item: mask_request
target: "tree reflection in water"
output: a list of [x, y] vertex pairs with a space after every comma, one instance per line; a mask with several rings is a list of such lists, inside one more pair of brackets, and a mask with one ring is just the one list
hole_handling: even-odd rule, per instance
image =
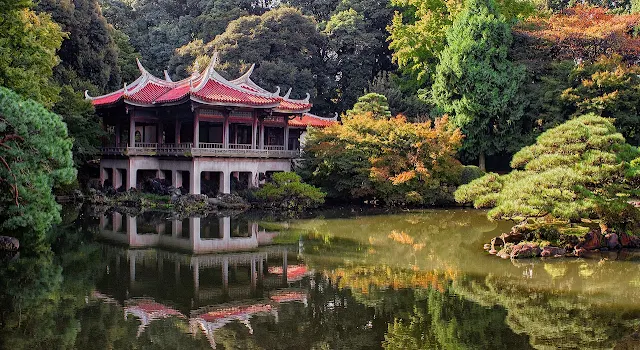
[[[279, 228], [282, 232], [273, 239], [277, 223], [242, 224], [237, 227], [268, 227], [271, 240], [295, 245], [260, 247], [253, 252], [214, 254], [216, 263], [205, 255], [171, 252], [156, 249], [136, 250], [93, 243], [99, 224], [82, 217], [52, 233], [52, 250], [40, 249], [38, 253], [21, 252], [19, 259], [0, 265], [0, 349], [211, 349], [285, 349], [374, 348], [401, 349], [569, 349], [638, 348], [635, 333], [640, 323], [639, 280], [638, 263], [602, 260], [564, 260], [511, 263], [483, 255], [476, 245], [503, 229], [502, 224], [481, 222], [482, 213], [457, 211], [428, 211], [370, 217], [292, 221]], [[224, 262], [228, 264], [228, 280], [224, 286]], [[276, 253], [286, 248], [287, 254]]]

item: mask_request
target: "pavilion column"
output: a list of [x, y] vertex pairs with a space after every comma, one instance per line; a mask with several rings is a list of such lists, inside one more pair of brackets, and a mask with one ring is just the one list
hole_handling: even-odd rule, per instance
[[135, 188], [137, 187], [137, 169], [135, 166], [134, 160], [130, 158], [129, 161], [129, 166], [127, 170], [127, 174], [126, 189]]
[[194, 124], [194, 128], [193, 133], [194, 133], [193, 137], [194, 145], [193, 147], [195, 148], [199, 148], [199, 131], [200, 127], [199, 123], [200, 123], [199, 113], [195, 113]]
[[252, 149], [257, 149], [258, 145], [257, 139], [258, 125], [258, 120], [256, 116], [254, 114], [253, 118], [252, 127], [252, 135], [251, 139], [252, 143]]
[[135, 120], [133, 116], [130, 116], [129, 135], [129, 147], [135, 147], [135, 131], [136, 125]]
[[178, 170], [174, 170], [176, 171], [172, 171], [172, 186], [176, 188], [178, 188], [182, 187], [182, 171]]
[[228, 113], [225, 113], [223, 125], [223, 148], [228, 150], [229, 146], [229, 142], [230, 138], [229, 133], [229, 117]]
[[180, 237], [182, 234], [182, 221], [180, 220], [172, 220], [172, 237]]
[[113, 169], [112, 167], [112, 184], [113, 188], [117, 190], [119, 188], [122, 186], [122, 178], [120, 170], [114, 167]]
[[118, 147], [120, 146], [120, 122], [118, 121], [115, 126], [115, 146]]
[[264, 134], [265, 130], [264, 121], [260, 124], [259, 141], [259, 149], [264, 149], [265, 142], [264, 137], [265, 136]]
[[175, 123], [175, 132], [174, 139], [176, 144], [180, 144], [181, 125], [181, 121], [180, 120], [176, 120]]
[[[200, 172], [199, 163], [198, 163], [195, 158], [192, 162], [192, 165], [190, 173], [190, 194], [200, 194], [201, 190], [201, 176]], [[194, 147], [198, 147], [195, 144], [194, 145]]]
[[285, 118], [285, 124], [286, 122], [284, 129], [284, 150], [288, 150], [289, 131], [288, 121], [286, 115]]
[[164, 142], [163, 133], [164, 135], [164, 124], [162, 123], [158, 123], [157, 126], [157, 143], [159, 144], [163, 144]]

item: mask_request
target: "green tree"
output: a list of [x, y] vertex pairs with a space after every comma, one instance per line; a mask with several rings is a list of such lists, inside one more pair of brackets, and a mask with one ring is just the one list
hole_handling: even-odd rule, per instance
[[[463, 0], [446, 1], [442, 0], [392, 0], [392, 4], [403, 10], [396, 12], [388, 28], [389, 32], [389, 46], [393, 52], [393, 59], [402, 71], [415, 79], [417, 86], [424, 87], [431, 83], [440, 55], [446, 44], [447, 31], [452, 25], [454, 20], [463, 8]], [[535, 7], [527, 0], [499, 0], [497, 4], [497, 9], [505, 18], [508, 23], [513, 23], [531, 16], [535, 11]]]
[[22, 95], [32, 99], [47, 106], [51, 106], [57, 99], [58, 89], [51, 80], [53, 69], [59, 62], [56, 52], [60, 47], [64, 36], [59, 25], [53, 22], [50, 15], [36, 12], [28, 8], [32, 5], [31, 0], [23, 0], [19, 1], [0, 1], [0, 64], [0, 85], [10, 88]]
[[110, 32], [106, 21], [101, 12], [97, 0], [78, 0], [74, 1], [40, 0], [37, 9], [51, 14], [52, 18], [62, 26], [63, 30], [69, 33], [69, 37], [64, 40], [58, 54], [62, 63], [55, 70], [55, 79], [61, 85], [70, 85], [77, 91], [89, 90], [93, 93], [104, 93], [121, 87], [121, 77], [117, 62], [117, 49]]
[[522, 103], [518, 102], [519, 92], [525, 73], [524, 68], [509, 61], [507, 55], [512, 39], [510, 28], [504, 17], [499, 14], [493, 0], [468, 0], [465, 8], [457, 17], [447, 34], [447, 45], [440, 57], [431, 93], [424, 98], [431, 98], [436, 105], [451, 116], [453, 123], [462, 129], [465, 136], [462, 151], [478, 157], [481, 169], [485, 170], [485, 155], [510, 150], [520, 145], [521, 131]]
[[637, 161], [633, 161], [639, 154], [637, 149], [625, 143], [624, 137], [618, 133], [610, 120], [592, 114], [588, 114], [566, 122], [541, 134], [535, 144], [524, 148], [514, 155], [511, 165], [515, 170], [505, 175], [490, 173], [459, 188], [455, 194], [457, 202], [473, 202], [476, 208], [492, 208], [487, 215], [492, 219], [507, 219], [519, 221], [529, 218], [535, 219], [547, 217], [567, 221], [577, 221], [582, 218], [595, 218], [597, 210], [603, 206], [618, 205], [617, 200], [621, 195], [633, 193], [637, 180], [637, 170], [633, 170]]
[[76, 176], [72, 156], [72, 142], [67, 135], [67, 128], [58, 115], [50, 112], [32, 100], [25, 100], [7, 88], [0, 88], [0, 229], [9, 234], [24, 238], [23, 243], [28, 246], [40, 244], [51, 225], [60, 221], [59, 209], [51, 190], [54, 185], [71, 183]]
[[410, 120], [417, 121], [422, 121], [428, 118], [433, 106], [418, 98], [415, 90], [407, 87], [409, 84], [405, 83], [410, 78], [404, 75], [399, 75], [385, 71], [378, 74], [369, 84], [367, 91], [372, 93], [376, 93], [387, 97], [390, 111], [392, 115], [396, 115], [401, 114], [405, 116]]
[[311, 185], [303, 183], [300, 176], [292, 172], [280, 172], [274, 174], [271, 181], [267, 183], [256, 192], [256, 197], [262, 201], [265, 206], [281, 209], [299, 211], [317, 207], [324, 203], [325, 194], [317, 188]]
[[337, 113], [342, 113], [356, 102], [359, 96], [363, 93], [374, 76], [376, 61], [375, 50], [385, 44], [374, 33], [370, 32], [363, 16], [354, 10], [350, 9], [345, 11], [336, 12], [327, 23], [323, 33], [327, 34], [329, 56], [328, 65], [333, 67], [328, 69], [337, 76], [336, 88], [339, 100], [336, 107]]
[[353, 106], [353, 108], [347, 111], [346, 116], [349, 117], [370, 113], [374, 118], [381, 119], [387, 119], [391, 118], [391, 114], [388, 102], [386, 96], [380, 94], [374, 93], [369, 93], [358, 98], [358, 102]]

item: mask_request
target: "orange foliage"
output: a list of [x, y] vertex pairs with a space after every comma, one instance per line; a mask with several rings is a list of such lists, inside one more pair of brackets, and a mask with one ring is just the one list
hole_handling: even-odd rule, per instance
[[556, 59], [584, 59], [593, 60], [602, 55], [608, 55], [616, 53], [622, 56], [627, 60], [634, 60], [640, 53], [640, 38], [635, 33], [635, 29], [640, 23], [640, 14], [629, 14], [619, 15], [608, 13], [604, 8], [579, 5], [562, 11], [549, 17], [543, 17], [531, 18], [515, 27], [514, 33], [541, 39], [551, 45], [549, 53]]

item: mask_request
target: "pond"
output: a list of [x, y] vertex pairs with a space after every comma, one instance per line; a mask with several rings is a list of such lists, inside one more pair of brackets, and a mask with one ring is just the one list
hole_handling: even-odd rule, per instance
[[483, 244], [511, 227], [507, 222], [488, 222], [483, 211], [457, 209], [412, 211], [396, 213], [371, 213], [348, 210], [320, 213], [315, 218], [277, 222], [249, 216], [169, 219], [163, 214], [148, 214], [137, 217], [116, 213], [94, 217], [84, 212], [67, 211], [66, 222], [55, 230], [52, 251], [26, 252], [0, 266], [0, 349], [13, 349], [441, 349], [640, 349], [640, 252], [611, 253], [590, 259], [501, 260], [482, 251]]

